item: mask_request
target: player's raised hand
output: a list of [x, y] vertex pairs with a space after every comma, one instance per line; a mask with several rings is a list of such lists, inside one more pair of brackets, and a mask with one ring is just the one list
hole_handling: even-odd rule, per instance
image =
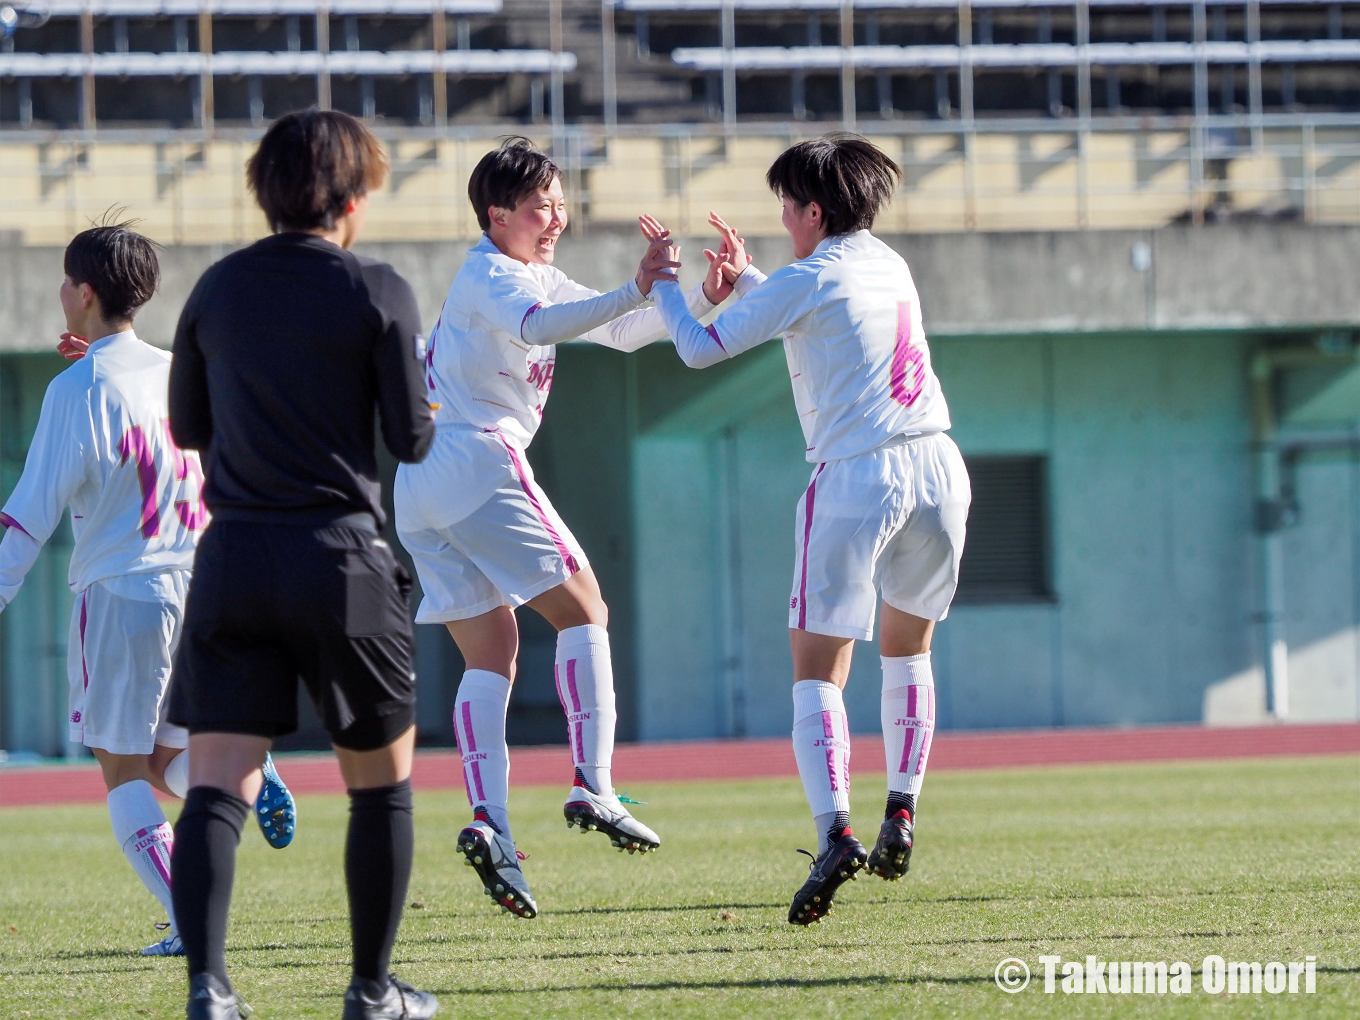
[[676, 271], [681, 265], [679, 258], [680, 248], [671, 241], [668, 231], [663, 231], [662, 235], [652, 240], [639, 265], [636, 281], [642, 295], [647, 296], [650, 292], [653, 283], [664, 280], [676, 281], [677, 277]]
[[744, 247], [744, 238], [739, 237], [736, 230], [725, 222], [717, 212], [710, 211], [708, 221], [718, 232], [721, 240], [718, 254], [730, 268], [724, 270], [724, 276], [730, 284], [744, 271], [751, 261]]
[[669, 235], [669, 230], [662, 225], [657, 219], [648, 213], [638, 217], [640, 228], [645, 238], [650, 242]]
[[56, 351], [63, 356], [66, 360], [73, 361], [83, 358], [90, 344], [87, 339], [69, 332], [65, 332], [61, 335]]
[[738, 274], [735, 273], [725, 253], [718, 253], [705, 249], [704, 254], [708, 262], [708, 268], [703, 285], [703, 291], [706, 299], [712, 304], [716, 305], [727, 299], [733, 291], [733, 282]]

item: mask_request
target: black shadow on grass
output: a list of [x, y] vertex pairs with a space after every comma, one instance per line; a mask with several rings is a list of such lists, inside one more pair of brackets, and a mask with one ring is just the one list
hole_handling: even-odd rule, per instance
[[836, 978], [776, 978], [721, 981], [668, 981], [637, 983], [607, 983], [544, 986], [520, 989], [470, 988], [462, 989], [449, 988], [432, 990], [439, 995], [479, 995], [483, 996], [569, 993], [587, 991], [660, 991], [792, 988], [818, 988], [928, 984], [967, 985], [995, 983], [994, 974], [980, 975], [914, 975], [910, 976], [872, 975]]

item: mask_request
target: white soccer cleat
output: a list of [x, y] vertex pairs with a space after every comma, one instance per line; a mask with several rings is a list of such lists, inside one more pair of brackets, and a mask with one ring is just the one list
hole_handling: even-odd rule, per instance
[[568, 827], [579, 825], [583, 833], [591, 831], [600, 831], [609, 836], [612, 844], [621, 851], [648, 853], [660, 847], [659, 837], [649, 828], [634, 818], [616, 795], [600, 795], [580, 785], [574, 786], [564, 806], [564, 813]]
[[457, 847], [482, 881], [486, 893], [504, 910], [526, 918], [535, 918], [537, 907], [520, 867], [520, 857], [513, 842], [497, 831], [490, 821], [478, 815], [471, 824], [463, 829], [458, 836]]
[[185, 952], [179, 934], [172, 932], [159, 942], [145, 948], [141, 951], [141, 955], [153, 957], [177, 957], [184, 956]]

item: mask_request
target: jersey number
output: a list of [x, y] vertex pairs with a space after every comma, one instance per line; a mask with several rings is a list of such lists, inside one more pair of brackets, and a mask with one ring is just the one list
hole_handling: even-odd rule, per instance
[[[158, 472], [152, 448], [142, 427], [138, 425], [129, 429], [120, 440], [119, 447], [122, 465], [131, 460], [135, 463], [142, 497], [141, 530], [144, 538], [157, 537], [160, 533], [161, 518], [159, 509]], [[183, 527], [191, 531], [201, 530], [207, 523], [207, 510], [201, 503], [202, 473], [199, 458], [188, 456], [175, 445], [165, 422], [165, 435], [173, 454], [176, 479], [190, 482], [191, 498], [174, 502], [176, 513]]]
[[910, 407], [920, 395], [923, 386], [924, 368], [924, 355], [920, 348], [912, 344], [912, 311], [910, 302], [899, 302], [898, 307], [898, 317], [896, 339], [890, 372], [891, 392], [894, 399], [905, 407]]

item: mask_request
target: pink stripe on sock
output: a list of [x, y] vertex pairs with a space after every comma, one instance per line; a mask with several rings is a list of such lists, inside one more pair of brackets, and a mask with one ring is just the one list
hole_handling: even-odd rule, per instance
[[836, 736], [833, 713], [829, 711], [823, 711], [821, 714], [824, 736], [827, 740], [825, 752], [830, 786], [833, 792], [838, 792], [841, 788], [838, 772], [836, 748], [835, 744]]
[[906, 774], [911, 770], [911, 759], [915, 745], [916, 733], [916, 729], [912, 727], [905, 727], [906, 731], [902, 756], [897, 770], [899, 773]]
[[486, 799], [480, 774], [479, 763], [474, 760], [471, 764], [471, 772], [476, 788], [478, 801], [483, 801]]
[[582, 723], [578, 721], [574, 724], [575, 742], [577, 752], [575, 757], [574, 764], [584, 765], [585, 761], [582, 727]]
[[138, 831], [135, 838], [140, 839], [147, 836], [155, 836], [155, 840], [144, 852], [167, 887], [171, 887], [171, 878], [166, 861], [162, 857], [159, 850], [163, 845], [169, 849], [173, 844], [173, 834], [167, 841], [166, 834], [161, 830], [169, 828], [168, 824], [151, 829], [143, 829]]
[[472, 724], [470, 706], [470, 702], [464, 701], [461, 707], [463, 720], [463, 726], [467, 741], [467, 746], [466, 751], [474, 754], [477, 750]]
[[581, 568], [546, 515], [530, 481], [518, 453], [510, 442], [502, 435], [497, 433], [510, 456], [522, 487], [542, 525], [559, 553], [569, 573], [573, 575], [579, 572]]
[[[459, 748], [461, 755], [466, 738], [459, 734], [458, 715], [456, 709], [453, 718], [455, 740]], [[473, 803], [473, 798], [467, 769], [465, 765], [462, 770], [463, 774], [465, 790], [470, 807]]]
[[933, 735], [933, 729], [926, 729], [924, 736], [921, 751], [917, 761], [917, 766], [915, 770], [915, 775], [920, 775], [924, 773], [928, 757]]
[[576, 667], [578, 659], [568, 659], [566, 668], [567, 684], [572, 704], [572, 710], [578, 714], [582, 711], [576, 681]]
[[820, 464], [806, 492], [805, 501], [805, 516], [798, 614], [798, 629], [805, 630], [807, 619], [806, 591], [807, 587], [807, 559], [814, 512], [816, 482], [824, 468], [825, 464]]
[[915, 718], [917, 717], [918, 692], [921, 688], [917, 685], [912, 685], [907, 688], [907, 701], [906, 712], [908, 717]]

